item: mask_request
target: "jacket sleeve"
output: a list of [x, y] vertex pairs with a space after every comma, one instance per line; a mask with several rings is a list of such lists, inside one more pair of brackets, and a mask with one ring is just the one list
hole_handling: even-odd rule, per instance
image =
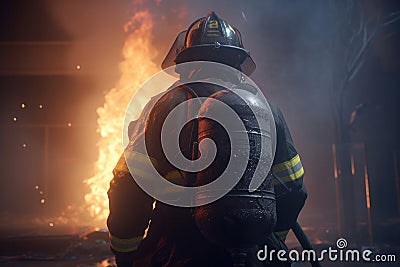
[[276, 125], [277, 143], [275, 156], [272, 168], [272, 172], [275, 177], [274, 185], [277, 196], [277, 223], [275, 228], [275, 232], [281, 240], [285, 240], [287, 234], [296, 221], [299, 214], [305, 203], [307, 196], [307, 191], [303, 182], [304, 174], [304, 169], [299, 155], [295, 149], [291, 135], [282, 113], [277, 107], [270, 107], [273, 111]]
[[[128, 134], [130, 139], [129, 143], [113, 171], [114, 176], [112, 180], [108, 191], [109, 205], [110, 213], [107, 222], [110, 235], [110, 243], [111, 249], [115, 255], [118, 267], [132, 266], [134, 259], [140, 256], [136, 252], [144, 237], [144, 233], [149, 224], [152, 214], [152, 210], [154, 199], [144, 192], [136, 182], [134, 178], [142, 178], [150, 181], [154, 178], [154, 168], [162, 163], [158, 161], [161, 153], [152, 153], [151, 147], [162, 147], [152, 140], [148, 140], [153, 134], [154, 130], [152, 126], [163, 125], [156, 120], [160, 117], [157, 112], [161, 106], [156, 98], [152, 98], [144, 108], [138, 120], [131, 123], [128, 128]], [[145, 143], [150, 145], [145, 147]], [[149, 133], [146, 138], [146, 132]], [[151, 126], [150, 130], [146, 129]], [[166, 105], [170, 105], [169, 101]]]
[[[109, 204], [109, 215], [107, 221], [109, 232], [111, 250], [115, 254], [118, 267], [123, 267], [127, 266], [131, 267], [135, 258], [137, 249], [143, 238], [144, 232], [148, 225], [151, 217], [153, 199], [144, 192], [137, 184], [132, 175], [136, 175], [141, 174], [140, 169], [146, 169], [145, 162], [141, 154], [135, 152], [135, 148], [129, 145], [121, 156], [113, 171], [113, 175], [108, 192]], [[133, 134], [137, 138], [143, 130], [145, 122], [143, 118], [133, 122], [129, 126], [129, 136], [132, 141]], [[137, 168], [131, 172], [125, 159], [128, 158]], [[143, 113], [148, 112], [146, 106]]]
[[147, 226], [151, 215], [153, 199], [146, 194], [136, 183], [129, 171], [126, 165], [124, 155], [122, 155], [116, 167], [113, 172], [114, 176], [111, 182], [108, 192], [110, 213], [108, 217], [107, 224], [110, 235], [110, 243], [111, 249], [115, 255], [118, 267], [131, 266], [137, 249], [143, 238], [144, 232]]

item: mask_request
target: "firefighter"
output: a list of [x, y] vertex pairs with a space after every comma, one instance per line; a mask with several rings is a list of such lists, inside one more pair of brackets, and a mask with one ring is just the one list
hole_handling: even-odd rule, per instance
[[[231, 253], [225, 247], [213, 242], [202, 234], [193, 215], [193, 209], [176, 207], [155, 201], [138, 186], [133, 176], [139, 176], [150, 179], [146, 170], [148, 162], [144, 156], [146, 152], [159, 173], [165, 178], [185, 186], [192, 186], [197, 182], [195, 174], [179, 170], [168, 161], [162, 152], [160, 134], [162, 125], [170, 111], [182, 102], [192, 98], [213, 96], [225, 89], [218, 86], [201, 83], [195, 83], [176, 87], [167, 92], [159, 99], [153, 99], [146, 105], [139, 119], [130, 125], [129, 132], [131, 140], [145, 140], [146, 150], [141, 142], [131, 141], [115, 167], [108, 192], [110, 213], [107, 222], [110, 235], [111, 250], [115, 254], [116, 262], [119, 267], [136, 266], [233, 266], [234, 260]], [[272, 227], [271, 234], [266, 236], [264, 241], [254, 245], [263, 246], [267, 244], [270, 249], [287, 249], [284, 243], [287, 234], [296, 221], [307, 196], [303, 181], [304, 171], [300, 158], [294, 146], [289, 130], [282, 113], [276, 106], [269, 102], [275, 123], [277, 140], [275, 156], [271, 170], [274, 178], [272, 182], [276, 198], [276, 217], [270, 225], [265, 225], [265, 228]], [[217, 16], [213, 11], [206, 16], [197, 20], [189, 26], [188, 30], [179, 34], [162, 64], [164, 69], [179, 63], [198, 61], [208, 61], [222, 63], [249, 75], [255, 70], [255, 64], [248, 51], [244, 49], [239, 31]], [[181, 152], [188, 158], [193, 158], [193, 146], [197, 141], [198, 122], [193, 121], [182, 129], [180, 143]], [[256, 259], [256, 249], [245, 260], [248, 266], [289, 266], [289, 262], [261, 262]], [[204, 70], [188, 71], [181, 70], [181, 80], [185, 80], [190, 75], [198, 75], [204, 78], [209, 74]], [[136, 163], [137, 168], [129, 170], [127, 159]], [[218, 77], [222, 79], [232, 79], [232, 77]]]

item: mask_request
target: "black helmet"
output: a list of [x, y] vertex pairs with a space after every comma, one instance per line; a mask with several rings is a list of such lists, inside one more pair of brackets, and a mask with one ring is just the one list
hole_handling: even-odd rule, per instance
[[168, 54], [162, 63], [161, 67], [165, 69], [176, 64], [192, 61], [211, 61], [225, 64], [240, 70], [249, 76], [255, 69], [255, 64], [248, 51], [244, 49], [240, 32], [225, 21], [218, 17], [214, 12], [210, 12], [207, 17], [201, 18], [192, 23], [186, 31], [182, 31], [177, 37]]

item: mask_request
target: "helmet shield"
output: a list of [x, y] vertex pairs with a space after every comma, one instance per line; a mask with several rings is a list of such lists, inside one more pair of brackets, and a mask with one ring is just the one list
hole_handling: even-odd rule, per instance
[[175, 61], [176, 58], [179, 53], [184, 49], [185, 45], [185, 41], [187, 33], [187, 30], [184, 30], [178, 34], [173, 44], [168, 53], [164, 59], [161, 65], [162, 69], [166, 69], [176, 64]]
[[254, 70], [256, 66], [249, 53], [243, 46], [240, 32], [225, 21], [220, 18], [212, 11], [208, 16], [199, 19], [192, 23], [187, 30], [179, 33], [169, 52], [161, 65], [163, 69], [165, 69], [176, 64], [193, 61], [207, 61], [216, 62], [228, 65], [237, 69], [249, 76]]

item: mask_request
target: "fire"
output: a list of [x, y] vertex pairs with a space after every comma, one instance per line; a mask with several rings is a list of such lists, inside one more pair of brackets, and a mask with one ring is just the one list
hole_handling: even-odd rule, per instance
[[[85, 195], [85, 201], [91, 217], [95, 219], [95, 224], [99, 224], [103, 225], [108, 215], [108, 204], [107, 191], [112, 175], [112, 171], [123, 150], [122, 143], [123, 122], [126, 108], [131, 98], [145, 80], [159, 70], [155, 63], [151, 60], [156, 57], [156, 50], [152, 44], [152, 34], [153, 22], [151, 14], [148, 10], [143, 10], [135, 13], [128, 23], [125, 25], [124, 30], [129, 33], [126, 39], [122, 52], [124, 60], [119, 65], [121, 76], [116, 86], [109, 91], [105, 96], [105, 104], [97, 109], [98, 118], [97, 122], [98, 126], [98, 131], [101, 137], [98, 143], [98, 158], [95, 164], [95, 175], [85, 181], [91, 191]], [[136, 118], [149, 99], [143, 99], [142, 106], [137, 108], [137, 114], [130, 114]]]

